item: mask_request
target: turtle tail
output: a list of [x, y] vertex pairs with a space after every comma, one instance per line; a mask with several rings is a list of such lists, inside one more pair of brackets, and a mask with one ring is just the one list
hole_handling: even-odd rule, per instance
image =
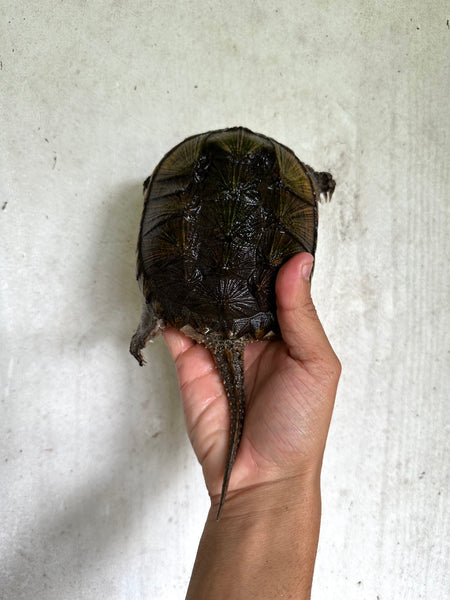
[[221, 495], [216, 519], [219, 520], [226, 496], [232, 470], [240, 442], [243, 428], [245, 413], [244, 370], [244, 351], [245, 345], [242, 341], [236, 340], [219, 339], [207, 344], [214, 357], [216, 365], [220, 373], [225, 389], [228, 401], [230, 414], [230, 425], [229, 442], [223, 479]]

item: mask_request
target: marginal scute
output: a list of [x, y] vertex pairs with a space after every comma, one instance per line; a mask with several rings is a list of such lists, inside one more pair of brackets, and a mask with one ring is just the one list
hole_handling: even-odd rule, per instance
[[204, 140], [207, 135], [199, 135], [188, 139], [178, 145], [165, 155], [156, 168], [152, 179], [150, 195], [152, 199], [162, 196], [164, 197], [185, 190], [189, 185], [192, 180], [194, 168], [199, 159], [201, 153]]
[[269, 139], [254, 133], [244, 128], [234, 128], [227, 130], [220, 130], [216, 132], [212, 132], [208, 138], [208, 142], [211, 146], [215, 144], [233, 157], [238, 156], [244, 158], [255, 153], [263, 148], [270, 148], [271, 144]]

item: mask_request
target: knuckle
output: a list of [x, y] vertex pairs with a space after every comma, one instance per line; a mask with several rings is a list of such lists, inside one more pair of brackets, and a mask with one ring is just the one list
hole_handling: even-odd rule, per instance
[[317, 321], [318, 317], [317, 312], [314, 304], [311, 298], [308, 298], [308, 299], [304, 301], [302, 308], [302, 313], [306, 315], [310, 318]]
[[342, 366], [341, 362], [335, 353], [333, 351], [333, 356], [331, 362], [331, 369], [333, 373], [334, 373], [337, 380], [339, 379], [342, 372]]
[[342, 370], [342, 366], [340, 361], [333, 351], [333, 356], [329, 359], [328, 368], [328, 380], [337, 386], [338, 381], [339, 381]]
[[341, 373], [342, 369], [341, 363], [335, 353], [331, 350], [329, 355], [323, 355], [319, 361], [317, 361], [317, 374], [320, 378], [323, 384], [333, 386], [331, 387], [336, 387], [340, 378]]

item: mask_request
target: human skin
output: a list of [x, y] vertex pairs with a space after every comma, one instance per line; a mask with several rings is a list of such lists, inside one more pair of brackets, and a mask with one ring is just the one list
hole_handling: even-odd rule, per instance
[[211, 503], [187, 594], [187, 600], [257, 599], [292, 598], [302, 600], [310, 598], [311, 587], [320, 526], [320, 476], [323, 456], [340, 373], [340, 365], [317, 316], [310, 294], [310, 273], [314, 258], [306, 252], [293, 257], [280, 269], [276, 283], [277, 313], [282, 340], [249, 344], [245, 351], [245, 387], [247, 402], [244, 430], [229, 485], [227, 498], [220, 521], [216, 519], [228, 439], [229, 419], [227, 401], [220, 377], [208, 350], [172, 328], [164, 330], [164, 337], [176, 365], [188, 435], [202, 468]]

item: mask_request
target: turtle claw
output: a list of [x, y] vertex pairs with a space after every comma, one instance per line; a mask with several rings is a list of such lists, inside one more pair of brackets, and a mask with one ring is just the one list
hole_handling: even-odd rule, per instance
[[164, 327], [164, 321], [156, 317], [152, 304], [144, 302], [141, 318], [141, 320], [136, 331], [132, 337], [129, 349], [130, 352], [136, 359], [141, 367], [146, 363], [141, 351], [146, 345], [148, 341], [153, 339]]

